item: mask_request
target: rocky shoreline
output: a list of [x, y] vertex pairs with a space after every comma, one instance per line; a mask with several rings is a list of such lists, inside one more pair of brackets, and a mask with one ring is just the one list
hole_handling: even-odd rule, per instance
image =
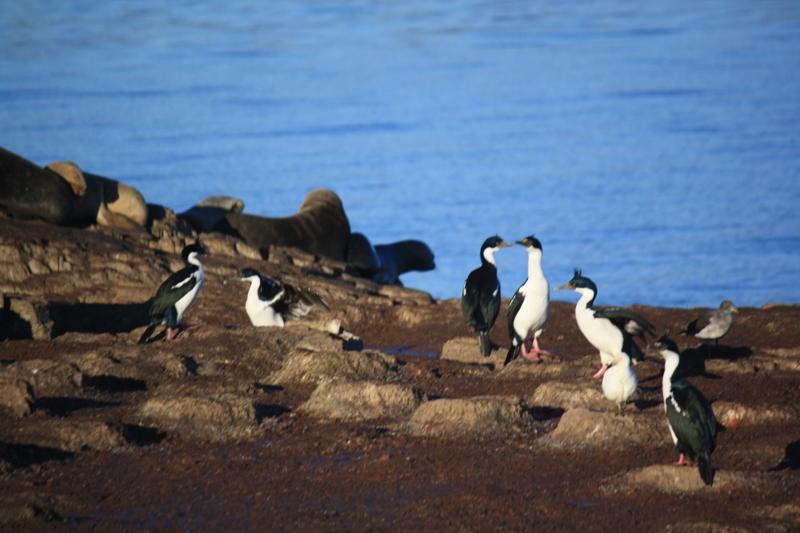
[[[0, 528], [4, 530], [330, 530], [493, 530], [794, 531], [800, 526], [800, 307], [781, 304], [741, 309], [731, 333], [709, 351], [695, 339], [680, 339], [691, 381], [711, 400], [719, 422], [725, 426], [711, 461], [717, 470], [713, 487], [705, 487], [695, 469], [670, 466], [677, 456], [668, 434], [661, 399], [660, 364], [649, 360], [636, 367], [641, 387], [621, 416], [603, 396], [598, 380], [585, 379], [597, 369], [598, 356], [576, 328], [572, 303], [553, 302], [551, 318], [540, 342], [562, 359], [534, 365], [520, 360], [502, 366], [509, 340], [502, 326], [493, 328], [492, 338], [500, 347], [485, 361], [463, 325], [458, 300], [433, 300], [427, 293], [362, 279], [349, 265], [288, 248], [272, 247], [267, 258], [237, 238], [214, 233], [198, 234], [167, 209], [151, 207], [151, 240], [141, 240], [97, 226], [80, 229], [0, 218], [0, 292], [3, 296], [0, 353]], [[207, 282], [185, 319], [201, 327], [179, 343], [136, 344], [145, 326], [148, 302], [163, 279], [181, 267], [180, 249], [197, 239], [214, 254], [204, 259]], [[330, 304], [330, 316], [317, 311], [285, 328], [252, 328], [244, 310], [245, 285], [231, 279], [244, 266], [269, 276], [309, 286]], [[699, 310], [633, 307], [662, 330], [679, 331]]]

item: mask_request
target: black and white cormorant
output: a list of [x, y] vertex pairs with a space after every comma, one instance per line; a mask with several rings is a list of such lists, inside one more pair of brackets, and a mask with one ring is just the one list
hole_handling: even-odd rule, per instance
[[195, 299], [201, 288], [205, 279], [204, 269], [198, 258], [201, 255], [209, 253], [198, 243], [184, 246], [182, 257], [186, 267], [170, 275], [162, 284], [157, 291], [149, 312], [150, 324], [139, 340], [139, 345], [147, 342], [157, 326], [161, 324], [166, 324], [166, 340], [175, 340], [181, 329], [191, 329], [197, 326], [186, 326], [180, 323], [186, 310]]
[[710, 311], [705, 313], [690, 323], [680, 334], [683, 335], [691, 335], [706, 342], [707, 346], [709, 341], [714, 340], [716, 345], [718, 345], [718, 340], [728, 333], [733, 323], [734, 319], [734, 313], [739, 313], [730, 300], [725, 300], [720, 304], [719, 309]]
[[497, 275], [497, 269], [494, 254], [502, 248], [511, 246], [498, 236], [486, 238], [480, 249], [481, 266], [471, 272], [466, 279], [462, 290], [461, 307], [463, 316], [471, 332], [478, 332], [481, 353], [486, 357], [490, 356], [492, 348], [489, 336], [489, 331], [494, 324], [500, 309], [501, 300], [500, 285]]
[[696, 461], [702, 479], [708, 485], [713, 484], [713, 471], [711, 465], [710, 456], [716, 446], [717, 421], [710, 404], [701, 392], [684, 379], [676, 378], [675, 373], [680, 361], [680, 357], [677, 345], [665, 335], [655, 343], [655, 347], [659, 350], [665, 361], [663, 380], [663, 395], [668, 424], [672, 438], [680, 455], [679, 460], [674, 464], [693, 466], [684, 456]]
[[520, 352], [525, 359], [536, 362], [540, 361], [539, 355], [553, 355], [549, 352], [539, 348], [538, 340], [549, 317], [549, 283], [543, 272], [541, 264], [543, 251], [540, 241], [533, 236], [529, 236], [515, 243], [524, 247], [528, 254], [528, 276], [526, 280], [518, 289], [510, 301], [508, 309], [508, 327], [512, 345], [506, 358], [505, 364], [509, 363], [518, 357]]
[[642, 317], [633, 311], [612, 307], [592, 307], [598, 291], [595, 282], [581, 275], [581, 271], [576, 269], [573, 277], [567, 284], [557, 287], [556, 290], [571, 289], [582, 295], [576, 306], [575, 313], [579, 328], [589, 342], [599, 350], [602, 366], [592, 378], [600, 378], [619, 354], [625, 352], [635, 364], [643, 360], [645, 356], [633, 340], [632, 335], [644, 339], [645, 332], [655, 336], [655, 327]]
[[331, 310], [321, 297], [310, 289], [302, 289], [286, 283], [280, 283], [261, 275], [255, 270], [251, 268], [245, 268], [238, 272], [236, 278], [242, 281], [247, 281], [251, 283], [246, 300], [245, 308], [252, 324], [256, 326], [270, 326], [283, 327], [287, 318], [297, 320], [305, 316], [316, 306], [328, 314]]

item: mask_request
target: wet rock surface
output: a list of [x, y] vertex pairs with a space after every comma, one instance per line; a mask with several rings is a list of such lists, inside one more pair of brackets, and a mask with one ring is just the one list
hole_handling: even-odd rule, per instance
[[[571, 303], [554, 302], [541, 343], [560, 357], [535, 364], [520, 360], [502, 366], [509, 341], [501, 326], [491, 330], [497, 349], [485, 360], [462, 320], [458, 300], [435, 301], [421, 292], [362, 279], [347, 265], [296, 250], [272, 247], [266, 255], [229, 236], [196, 233], [170, 210], [151, 205], [153, 239], [141, 242], [104, 228], [75, 229], [0, 218], [0, 292], [3, 298], [0, 332], [0, 531], [193, 530], [349, 530], [734, 531], [797, 531], [800, 487], [800, 307], [775, 304], [760, 309], [742, 308], [731, 331], [717, 347], [680, 337], [683, 373], [709, 398], [723, 427], [713, 456], [715, 484], [703, 486], [696, 469], [669, 465], [677, 459], [661, 405], [661, 369], [657, 356], [635, 367], [641, 387], [620, 414], [602, 395], [600, 380], [587, 380], [600, 366], [599, 356], [578, 332]], [[163, 279], [183, 266], [178, 255], [183, 245], [198, 238], [215, 254], [204, 258], [208, 281], [183, 320], [201, 327], [181, 335], [179, 342], [136, 344], [147, 322], [148, 302]], [[309, 286], [331, 305], [330, 316], [318, 311], [284, 328], [252, 328], [243, 307], [247, 286], [230, 279], [242, 267], [252, 267], [269, 276]], [[662, 330], [680, 331], [700, 310], [632, 307]], [[505, 323], [506, 299], [497, 324]]]

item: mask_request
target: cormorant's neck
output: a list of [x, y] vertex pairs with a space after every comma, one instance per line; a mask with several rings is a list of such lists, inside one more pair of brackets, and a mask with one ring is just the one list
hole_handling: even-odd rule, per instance
[[486, 248], [482, 253], [482, 264], [490, 266], [496, 269], [496, 263], [494, 257], [495, 250], [491, 248]]
[[200, 262], [198, 258], [198, 255], [194, 252], [189, 254], [186, 260], [186, 263], [189, 264], [202, 268], [202, 264]]
[[595, 300], [596, 294], [593, 290], [586, 288], [580, 288], [575, 290], [580, 293], [581, 297], [577, 305], [586, 308], [591, 308]]
[[675, 371], [676, 371], [680, 361], [679, 355], [669, 350], [662, 350], [662, 354], [665, 360], [664, 375], [663, 373], [662, 384], [663, 396], [665, 400], [671, 394], [672, 388], [672, 381]]
[[250, 282], [250, 286], [248, 292], [248, 300], [253, 299], [253, 298], [258, 299], [258, 293], [260, 286], [260, 280], [255, 277], [251, 277], [244, 280]]
[[537, 249], [533, 249], [528, 252], [528, 279], [543, 277], [543, 272], [541, 267], [542, 257], [541, 251]]

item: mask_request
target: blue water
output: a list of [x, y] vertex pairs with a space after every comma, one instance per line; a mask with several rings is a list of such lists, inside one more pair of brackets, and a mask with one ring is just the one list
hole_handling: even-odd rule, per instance
[[[544, 268], [553, 286], [566, 282], [578, 266], [599, 285], [598, 303], [622, 305], [714, 306], [727, 297], [739, 306], [800, 301], [800, 2], [763, 0], [534, 2], [529, 0], [428, 2], [322, 1], [82, 1], [29, 0], [5, 3], [0, 11], [0, 145], [41, 164], [70, 158], [86, 170], [125, 181], [141, 190], [147, 200], [182, 211], [209, 194], [226, 194], [244, 198], [248, 212], [270, 216], [294, 214], [308, 190], [329, 186], [342, 197], [352, 228], [379, 244], [413, 237], [427, 242], [436, 253], [436, 271], [403, 276], [404, 283], [443, 298], [457, 297], [466, 274], [479, 264], [478, 249], [483, 239], [495, 233], [512, 240], [534, 233], [544, 244]], [[525, 278], [526, 253], [518, 247], [497, 253], [503, 293], [508, 297]], [[574, 301], [574, 295], [558, 292], [554, 297]]]

